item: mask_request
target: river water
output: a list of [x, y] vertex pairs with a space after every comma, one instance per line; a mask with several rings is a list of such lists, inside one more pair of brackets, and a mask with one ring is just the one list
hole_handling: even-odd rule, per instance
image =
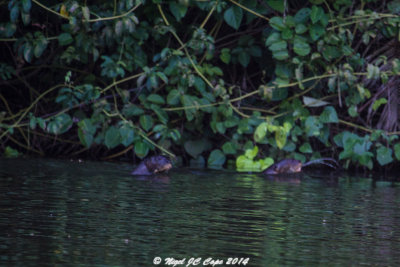
[[184, 169], [171, 171], [167, 176], [151, 177], [133, 177], [129, 173], [133, 167], [127, 164], [92, 162], [74, 162], [44, 159], [1, 159], [0, 164], [0, 266], [158, 266], [190, 266], [278, 266], [353, 265], [400, 266], [400, 183], [374, 180], [370, 178], [354, 177], [337, 173], [270, 178], [259, 175], [217, 171]]

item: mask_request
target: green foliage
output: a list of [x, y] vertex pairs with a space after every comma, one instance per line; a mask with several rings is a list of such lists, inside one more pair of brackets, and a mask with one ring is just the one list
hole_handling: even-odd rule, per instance
[[15, 158], [21, 155], [22, 154], [18, 152], [18, 150], [11, 148], [12, 147], [7, 146], [4, 151], [4, 152], [3, 156], [7, 158]]
[[[30, 0], [13, 0], [2, 6], [4, 15], [0, 23], [0, 38], [8, 44], [1, 47], [0, 76], [3, 83], [0, 105], [0, 140], [8, 134], [30, 151], [50, 147], [46, 152], [63, 151], [72, 154], [87, 150], [89, 155], [104, 155], [130, 152], [141, 158], [160, 150], [166, 154], [179, 153], [184, 162], [219, 168], [236, 159], [237, 169], [260, 171], [273, 163], [272, 158], [290, 157], [302, 160], [324, 156], [337, 157], [348, 166], [360, 166], [370, 168], [395, 164], [400, 160], [400, 149], [397, 133], [399, 122], [386, 126], [385, 116], [395, 113], [390, 95], [399, 85], [400, 63], [393, 43], [398, 42], [400, 1], [389, 1], [376, 12], [378, 1], [331, 1], [311, 0], [294, 3], [287, 1], [131, 1], [87, 3], [81, 1], [63, 2], [47, 6], [32, 5]], [[255, 160], [259, 153], [266, 158]], [[63, 135], [52, 139], [48, 135]], [[23, 132], [29, 126], [29, 135]], [[4, 147], [10, 147], [7, 139]]]
[[253, 171], [254, 172], [259, 172], [264, 170], [270, 166], [274, 163], [273, 159], [269, 157], [262, 159], [255, 160], [256, 155], [257, 156], [259, 148], [255, 146], [251, 149], [249, 149], [245, 150], [245, 154], [238, 156], [236, 160], [236, 167], [238, 171], [245, 172]]
[[216, 149], [212, 151], [209, 156], [208, 159], [207, 163], [209, 168], [222, 168], [222, 166], [225, 162], [226, 158], [225, 154], [220, 150], [218, 149]]
[[96, 131], [96, 126], [92, 124], [91, 120], [89, 119], [83, 119], [85, 120], [81, 120], [78, 124], [79, 128], [78, 129], [78, 135], [81, 142], [84, 146], [89, 147], [92, 145], [94, 139], [94, 135]]
[[193, 158], [197, 158], [200, 155], [206, 150], [211, 148], [211, 146], [207, 139], [199, 139], [197, 140], [189, 140], [184, 143], [184, 147], [187, 153], [193, 157]]
[[114, 126], [110, 126], [107, 130], [105, 134], [105, 139], [104, 144], [109, 148], [113, 148], [117, 146], [120, 142], [120, 134], [119, 130], [115, 127]]
[[382, 105], [387, 103], [387, 99], [385, 98], [380, 98], [375, 101], [374, 102], [372, 106], [372, 109], [375, 111]]
[[0, 63], [0, 76], [2, 80], [7, 80], [11, 79], [11, 78], [15, 73], [15, 72], [14, 68], [6, 63]]
[[269, 6], [273, 9], [282, 13], [284, 12], [285, 5], [284, 7], [284, 5], [285, 1], [277, 0], [268, 0], [266, 1]]
[[231, 6], [231, 7], [227, 9], [224, 13], [224, 19], [228, 25], [237, 30], [241, 24], [241, 23], [243, 16], [243, 11], [240, 7], [236, 6]]
[[62, 134], [68, 131], [72, 125], [72, 123], [73, 123], [71, 118], [68, 114], [64, 113], [62, 113], [55, 117], [51, 120], [48, 123], [46, 128], [49, 133], [56, 135]]

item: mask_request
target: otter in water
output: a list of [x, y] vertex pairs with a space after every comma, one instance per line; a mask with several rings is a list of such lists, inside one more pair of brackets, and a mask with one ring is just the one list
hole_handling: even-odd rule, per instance
[[172, 168], [172, 166], [171, 161], [167, 158], [163, 156], [153, 156], [143, 160], [133, 171], [131, 174], [136, 175], [150, 175], [168, 171], [168, 170]]
[[293, 159], [286, 159], [282, 160], [279, 162], [272, 165], [264, 171], [263, 170], [263, 174], [278, 174], [293, 173], [297, 173], [302, 171], [302, 167], [304, 167], [313, 164], [323, 164], [329, 166], [333, 168], [337, 168], [335, 166], [325, 161], [331, 161], [338, 165], [336, 161], [334, 159], [330, 158], [320, 158], [322, 159], [318, 159], [312, 160], [303, 164], [301, 161]]

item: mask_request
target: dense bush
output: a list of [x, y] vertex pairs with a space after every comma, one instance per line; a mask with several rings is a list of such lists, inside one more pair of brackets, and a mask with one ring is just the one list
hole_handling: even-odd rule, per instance
[[1, 88], [0, 138], [4, 153], [10, 156], [20, 153], [111, 158], [133, 153], [140, 158], [156, 153], [176, 155], [186, 163], [219, 167], [230, 161], [239, 169], [264, 169], [277, 159], [291, 157], [302, 160], [324, 156], [338, 158], [347, 166], [382, 166], [400, 160], [399, 122], [400, 54], [399, 39], [400, 1], [353, 1], [349, 0], [243, 1], [189, 1], [136, 0], [114, 1], [62, 1], [14, 0], [0, 6], [1, 22], [0, 26], [1, 50], [0, 68]]

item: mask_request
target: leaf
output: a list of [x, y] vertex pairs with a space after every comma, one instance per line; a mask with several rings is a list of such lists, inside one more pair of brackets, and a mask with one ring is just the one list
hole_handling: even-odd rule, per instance
[[224, 122], [216, 122], [215, 127], [216, 125], [217, 132], [222, 133], [220, 134], [225, 134], [226, 130], [226, 128]]
[[152, 128], [153, 124], [153, 120], [151, 116], [149, 115], [141, 115], [139, 119], [139, 121], [141, 125], [145, 131], [149, 131]]
[[319, 136], [320, 132], [320, 128], [322, 128], [322, 126], [315, 116], [308, 116], [305, 122], [305, 132], [308, 137], [313, 136]]
[[46, 40], [45, 40], [38, 42], [35, 46], [34, 50], [34, 54], [36, 58], [39, 58], [43, 53], [47, 47], [48, 41]]
[[283, 127], [284, 130], [287, 135], [289, 134], [292, 128], [292, 124], [288, 122], [284, 122]]
[[329, 46], [324, 46], [323, 51], [322, 49], [322, 54], [325, 59], [329, 61], [330, 61], [337, 58], [341, 56], [341, 52], [339, 48], [338, 50], [338, 47], [327, 45]]
[[223, 149], [224, 154], [229, 155], [227, 154], [235, 155], [237, 152], [236, 147], [232, 142], [228, 141], [227, 143], [226, 141], [222, 147], [222, 151]]
[[275, 70], [275, 74], [279, 77], [284, 79], [288, 79], [292, 78], [293, 75], [292, 70], [292, 64], [285, 63], [281, 63], [279, 61], [276, 65]]
[[297, 35], [294, 39], [294, 46], [293, 48], [295, 53], [301, 56], [305, 56], [309, 54], [311, 50], [311, 48], [307, 42], [306, 43], [305, 39], [301, 38], [298, 36]]
[[56, 135], [65, 133], [71, 127], [72, 123], [73, 123], [71, 117], [67, 114], [63, 113], [55, 117], [52, 121], [51, 120], [47, 126], [47, 129], [49, 133], [56, 134]]
[[380, 98], [376, 100], [375, 100], [373, 104], [372, 109], [375, 111], [382, 105], [387, 103], [387, 99], [385, 98]]
[[383, 166], [387, 164], [392, 162], [393, 161], [392, 154], [392, 149], [385, 147], [382, 146], [377, 149], [377, 160], [381, 166]]
[[248, 172], [249, 171], [258, 171], [256, 170], [258, 169], [254, 168], [254, 164], [252, 159], [250, 159], [243, 155], [240, 155], [236, 160], [236, 165], [237, 171], [244, 171]]
[[311, 145], [308, 143], [304, 143], [301, 147], [300, 145], [299, 151], [303, 153], [312, 153], [313, 151]]
[[19, 10], [20, 12], [18, 5], [15, 5], [11, 8], [10, 13], [10, 20], [12, 23], [16, 23], [18, 19], [18, 17], [20, 13]]
[[157, 79], [155, 75], [150, 75], [150, 76], [146, 82], [147, 88], [156, 88], [158, 87], [158, 83]]
[[32, 116], [30, 119], [30, 124], [29, 122], [30, 129], [34, 130], [36, 127], [37, 121], [36, 123], [36, 118]]
[[[9, 37], [13, 36], [16, 31], [17, 28], [16, 25], [17, 24], [11, 23], [10, 22], [5, 25], [4, 33], [5, 37]], [[395, 63], [395, 61], [392, 62]]]
[[112, 126], [110, 126], [107, 130], [105, 134], [105, 138], [104, 143], [107, 147], [107, 148], [111, 149], [117, 146], [120, 142], [120, 135], [119, 131], [116, 127]]
[[373, 167], [373, 163], [372, 158], [373, 154], [369, 152], [365, 154], [360, 156], [359, 159], [359, 163], [362, 165], [368, 167], [371, 171]]
[[22, 9], [24, 13], [29, 13], [31, 9], [31, 0], [23, 0], [21, 1], [22, 3]]
[[243, 12], [241, 8], [237, 6], [232, 6], [224, 12], [224, 19], [228, 25], [237, 30], [240, 26], [243, 16]]
[[149, 146], [143, 141], [140, 140], [135, 142], [134, 147], [135, 154], [140, 158], [142, 158], [146, 157], [149, 151]]
[[209, 144], [206, 139], [200, 139], [198, 140], [190, 140], [185, 142], [184, 145], [186, 152], [194, 158], [196, 158], [202, 153], [209, 148]]
[[170, 91], [167, 97], [167, 103], [170, 105], [175, 105], [179, 104], [180, 94], [178, 90], [176, 89], [174, 89]]
[[126, 147], [132, 144], [134, 140], [134, 130], [131, 125], [130, 125], [126, 123], [119, 128], [119, 132], [121, 137], [121, 143]]
[[275, 132], [275, 140], [277, 145], [279, 149], [281, 149], [285, 146], [287, 138], [287, 133], [284, 127], [278, 127], [278, 128]]
[[67, 33], [63, 33], [59, 35], [58, 38], [59, 45], [63, 46], [71, 44], [73, 42], [73, 38], [72, 38], [71, 34]]
[[298, 24], [307, 22], [309, 18], [311, 13], [311, 9], [307, 8], [301, 8], [296, 14], [294, 18], [295, 22]]
[[225, 64], [229, 64], [231, 59], [230, 49], [228, 48], [223, 48], [221, 51], [220, 57], [221, 61], [225, 63]]
[[21, 154], [17, 151], [19, 150], [14, 149], [9, 146], [7, 146], [4, 151], [4, 154], [3, 154], [5, 158], [15, 158], [19, 156]]
[[90, 132], [85, 132], [80, 128], [78, 128], [78, 136], [80, 140], [80, 141], [85, 147], [89, 148], [93, 142], [94, 139], [93, 134], [89, 133]]
[[197, 76], [195, 76], [194, 81], [194, 85], [197, 90], [203, 95], [207, 92], [205, 92], [206, 87], [205, 83], [203, 79]]
[[29, 13], [23, 13], [22, 11], [21, 16], [22, 20], [24, 25], [28, 25], [30, 22], [31, 17]]
[[368, 64], [367, 69], [367, 79], [378, 79], [380, 74], [380, 69], [378, 67], [371, 64]]
[[169, 5], [169, 7], [171, 12], [174, 16], [178, 22], [184, 17], [187, 11], [187, 6], [174, 2], [171, 1]]
[[168, 77], [162, 72], [156, 72], [156, 74], [164, 83], [168, 84]]
[[157, 117], [161, 123], [166, 124], [168, 123], [169, 119], [169, 117], [166, 111], [162, 109], [158, 106], [154, 104], [153, 103], [150, 107], [150, 109], [152, 109], [157, 116]]
[[239, 121], [239, 118], [235, 116], [229, 116], [224, 122], [225, 127], [227, 128], [231, 128], [237, 126]]
[[269, 22], [270, 26], [275, 29], [279, 31], [283, 31], [286, 27], [286, 25], [285, 25], [282, 17], [278, 17], [276, 16], [272, 18], [271, 18]]
[[325, 123], [337, 123], [339, 122], [336, 110], [331, 106], [327, 106], [329, 107], [325, 107], [325, 108], [320, 116], [320, 122]]
[[246, 68], [250, 62], [250, 56], [247, 52], [243, 51], [241, 52], [240, 52], [238, 56], [238, 60], [241, 65]]
[[258, 146], [255, 146], [251, 149], [246, 149], [245, 153], [245, 157], [250, 158], [248, 159], [252, 159], [256, 157], [258, 153]]
[[267, 131], [267, 122], [262, 122], [264, 123], [259, 124], [254, 133], [254, 138], [255, 142], [260, 142], [265, 138]]
[[218, 67], [215, 66], [210, 69], [212, 69], [212, 73], [214, 73], [216, 75], [221, 76], [223, 75], [223, 71]]
[[262, 171], [267, 168], [274, 163], [273, 159], [268, 157], [266, 158], [255, 161], [252, 160], [243, 155], [240, 155], [236, 160], [236, 165], [237, 171], [242, 172], [247, 172], [251, 171], [258, 172]]
[[400, 143], [398, 143], [394, 145], [394, 150], [396, 159], [400, 161]]
[[217, 149], [214, 149], [210, 154], [207, 161], [209, 169], [210, 168], [222, 168], [222, 165], [225, 163], [226, 159], [225, 155], [221, 150]]
[[348, 113], [351, 117], [355, 118], [354, 117], [358, 116], [357, 106], [353, 105], [349, 107], [348, 109]]
[[[287, 98], [288, 94], [288, 88], [284, 87], [280, 88], [275, 88], [272, 92], [272, 101], [280, 101]], [[277, 82], [279, 86], [279, 81], [278, 79], [274, 82]]]
[[315, 41], [319, 39], [325, 32], [325, 28], [321, 25], [319, 24], [314, 25], [310, 26], [309, 33], [312, 40]]
[[293, 30], [289, 29], [290, 28], [285, 28], [282, 32], [281, 34], [283, 39], [286, 40], [292, 39], [293, 37]]
[[85, 20], [88, 21], [90, 18], [90, 11], [88, 7], [87, 6], [83, 6], [85, 7], [82, 7], [82, 13]]
[[25, 46], [23, 54], [24, 55], [24, 59], [29, 63], [31, 63], [33, 55], [33, 46], [32, 48], [31, 44], [27, 43]]
[[63, 4], [62, 3], [60, 10], [60, 15], [63, 17], [68, 18], [69, 14], [65, 5]]
[[305, 33], [308, 29], [304, 24], [297, 24], [295, 28], [296, 35], [297, 34], [301, 34]]
[[278, 60], [285, 60], [289, 58], [289, 55], [287, 50], [282, 50], [280, 51], [274, 51], [273, 53], [273, 57]]
[[287, 42], [283, 40], [276, 42], [269, 46], [269, 49], [272, 51], [279, 51], [286, 50], [287, 46]]
[[265, 157], [267, 158], [261, 159], [259, 160], [261, 167], [261, 171], [265, 170], [266, 169], [271, 166], [274, 162], [275, 161], [271, 158], [269, 157]]
[[303, 70], [303, 66], [301, 63], [295, 70], [295, 75], [296, 79], [299, 83], [298, 85], [300, 89], [304, 90], [305, 89], [303, 84], [302, 81], [304, 77]]
[[129, 103], [129, 104], [124, 107], [122, 111], [125, 116], [129, 117], [136, 116], [144, 114], [144, 110], [141, 108], [135, 105]]
[[84, 133], [88, 133], [93, 134], [96, 132], [96, 128], [92, 123], [90, 119], [86, 118], [78, 122], [78, 126]]
[[266, 46], [269, 46], [277, 42], [281, 41], [281, 37], [280, 33], [276, 32], [273, 32], [273, 33], [269, 35], [266, 41]]
[[183, 95], [182, 97], [181, 95], [181, 101], [183, 105], [185, 108], [185, 112], [186, 118], [190, 121], [194, 119], [194, 116], [196, 112], [196, 109], [192, 107], [195, 106], [194, 99], [192, 96], [187, 95]]
[[153, 103], [161, 105], [165, 104], [165, 101], [160, 95], [156, 94], [150, 94], [147, 98], [148, 101]]
[[268, 6], [275, 10], [280, 12], [283, 13], [284, 11], [284, 5], [285, 1], [279, 0], [268, 0], [266, 1], [268, 5]]
[[46, 126], [46, 121], [44, 119], [40, 118], [36, 118], [37, 122], [42, 130], [45, 130]]
[[324, 10], [322, 8], [315, 5], [313, 5], [311, 10], [310, 17], [313, 24], [314, 24], [320, 20], [324, 14]]

